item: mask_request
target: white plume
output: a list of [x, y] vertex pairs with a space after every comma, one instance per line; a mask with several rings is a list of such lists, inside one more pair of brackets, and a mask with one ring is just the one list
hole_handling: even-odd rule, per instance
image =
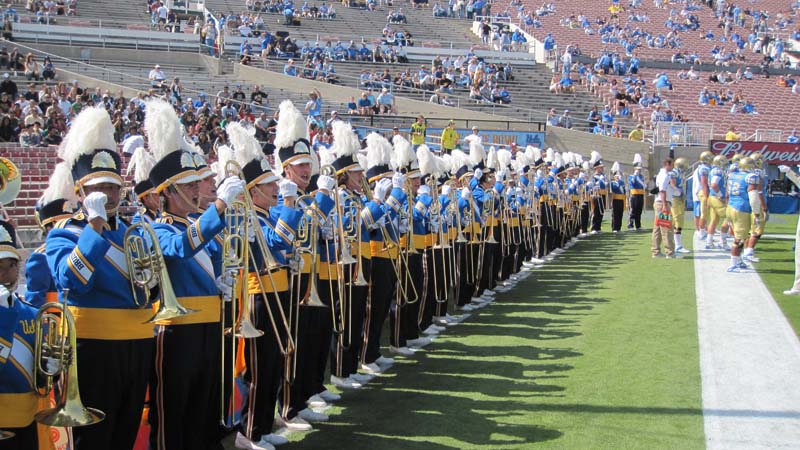
[[588, 171], [590, 168], [590, 162], [588, 161], [583, 161], [582, 166], [583, 170], [584, 170]]
[[486, 167], [496, 170], [502, 169], [499, 164], [498, 153], [493, 145], [489, 150], [486, 163]]
[[486, 152], [482, 144], [475, 141], [470, 142], [469, 155], [469, 161], [472, 166], [476, 166], [483, 162], [486, 158]]
[[430, 150], [428, 146], [423, 144], [417, 148], [416, 155], [419, 161], [419, 166], [420, 172], [424, 175], [440, 175], [440, 170], [439, 163], [436, 158]]
[[68, 132], [63, 141], [58, 153], [59, 157], [68, 163], [70, 169], [82, 155], [89, 154], [98, 149], [108, 149], [116, 152], [117, 145], [114, 139], [114, 128], [107, 111], [101, 107], [84, 108], [73, 121]]
[[526, 156], [528, 157], [532, 164], [534, 164], [538, 161], [542, 159], [541, 149], [537, 147], [533, 147], [529, 146], [526, 150]]
[[309, 150], [309, 155], [311, 159], [311, 164], [310, 162], [311, 170], [311, 176], [320, 174], [320, 162], [318, 153], [311, 147]]
[[462, 167], [470, 165], [470, 160], [468, 156], [464, 152], [460, 150], [453, 150], [451, 153], [451, 164], [450, 168], [451, 173], [455, 174]]
[[642, 163], [642, 158], [641, 154], [637, 153], [634, 155], [633, 164], [634, 165], [641, 165]]
[[393, 147], [385, 137], [378, 133], [374, 132], [367, 135], [367, 167], [370, 168], [379, 165], [388, 165], [392, 159]]
[[326, 149], [321, 147], [319, 151], [319, 164], [322, 166], [332, 165], [336, 158], [336, 154], [330, 149]]
[[332, 131], [333, 141], [331, 149], [335, 155], [335, 158], [357, 154], [361, 149], [361, 145], [358, 136], [354, 131], [350, 123], [342, 121], [334, 121], [332, 125]]
[[398, 135], [393, 138], [394, 145], [392, 161], [391, 162], [391, 167], [396, 170], [397, 169], [409, 166], [416, 158], [416, 156], [409, 141], [403, 137]]
[[577, 153], [574, 153], [574, 157], [575, 163], [577, 167], [582, 167], [584, 160], [582, 155]]
[[619, 173], [620, 171], [620, 166], [619, 162], [615, 161], [612, 166], [612, 173]]
[[238, 164], [243, 167], [250, 162], [256, 159], [262, 159], [264, 156], [260, 145], [250, 130], [238, 122], [231, 122], [226, 125], [226, 132], [233, 150], [235, 159]]
[[367, 154], [364, 152], [360, 152], [356, 155], [358, 160], [359, 165], [362, 169], [366, 171], [368, 167], [367, 162]]
[[135, 183], [139, 183], [148, 179], [150, 173], [157, 162], [150, 152], [141, 147], [135, 150], [127, 166], [126, 175], [130, 176], [131, 172], [135, 173], [133, 177]]
[[217, 154], [218, 158], [216, 162], [212, 163], [210, 166], [215, 175], [215, 183], [218, 187], [224, 179], [225, 173], [225, 167], [228, 161], [235, 161], [235, 153], [233, 149], [227, 145], [222, 145], [217, 148]]
[[563, 157], [562, 157], [561, 153], [555, 153], [553, 161], [553, 166], [557, 168], [562, 168], [564, 165]]
[[567, 152], [562, 155], [562, 159], [565, 166], [573, 166], [575, 163], [574, 154], [571, 152]]
[[591, 166], [594, 166], [595, 163], [601, 160], [601, 156], [599, 152], [595, 151], [592, 151], [591, 154], [590, 161], [589, 161]]
[[59, 199], [64, 199], [73, 204], [77, 204], [78, 199], [74, 187], [74, 182], [72, 176], [71, 169], [65, 160], [57, 164], [49, 180], [49, 184], [43, 193], [40, 201], [42, 205], [46, 204]]
[[182, 149], [183, 141], [180, 121], [171, 104], [159, 99], [153, 99], [146, 102], [144, 126], [148, 139], [148, 145], [151, 153], [156, 161], [160, 161], [169, 154]]
[[447, 172], [452, 172], [452, 167], [453, 161], [452, 163], [453, 158], [451, 154], [445, 154], [440, 157], [440, 158], [442, 166], [442, 171], [446, 173]]
[[302, 138], [308, 139], [308, 128], [307, 123], [301, 112], [295, 106], [291, 100], [284, 100], [279, 107], [279, 115], [274, 143], [276, 149], [292, 146], [295, 141]]
[[555, 159], [555, 153], [553, 149], [552, 148], [548, 148], [545, 155], [546, 155], [543, 161], [552, 163]]
[[497, 151], [498, 164], [499, 163], [501, 169], [506, 169], [511, 166], [512, 155], [510, 151], [506, 149], [501, 149]]

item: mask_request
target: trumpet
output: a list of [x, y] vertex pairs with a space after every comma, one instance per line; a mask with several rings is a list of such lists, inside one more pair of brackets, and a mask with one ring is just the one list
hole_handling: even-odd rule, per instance
[[351, 193], [346, 193], [346, 200], [349, 200], [352, 219], [350, 228], [355, 227], [355, 238], [354, 245], [357, 245], [356, 263], [358, 266], [356, 272], [356, 279], [353, 283], [357, 286], [368, 286], [363, 270], [361, 245], [362, 239], [362, 233], [361, 212], [363, 208], [361, 200], [357, 194]]
[[300, 196], [296, 200], [296, 205], [304, 210], [304, 215], [298, 227], [296, 238], [297, 243], [307, 242], [307, 246], [299, 245], [295, 246], [296, 257], [300, 257], [304, 253], [310, 254], [310, 288], [309, 293], [301, 299], [299, 289], [297, 293], [297, 305], [302, 304], [303, 306], [322, 307], [326, 306], [321, 300], [318, 293], [316, 278], [318, 270], [317, 264], [318, 254], [318, 229], [320, 225], [320, 221], [314, 197], [309, 194]]
[[[156, 280], [161, 290], [159, 309], [146, 323], [161, 323], [175, 318], [189, 315], [197, 312], [196, 310], [184, 307], [179, 302], [174, 292], [157, 236], [151, 225], [143, 220], [128, 227], [123, 238], [126, 261], [130, 271], [130, 282], [134, 303], [141, 308], [146, 307], [150, 301], [150, 292], [149, 285]], [[144, 296], [141, 301], [138, 291], [142, 291]]]
[[[62, 289], [62, 303], [51, 302], [44, 305], [38, 310], [34, 322], [35, 331], [34, 368], [34, 379], [45, 378], [44, 392], [40, 390], [36, 393], [44, 397], [49, 396], [53, 388], [55, 377], [60, 377], [62, 388], [55, 407], [42, 410], [34, 414], [35, 421], [44, 425], [60, 427], [77, 427], [91, 425], [104, 420], [106, 414], [97, 409], [84, 407], [80, 396], [77, 363], [77, 336], [74, 317], [67, 307], [68, 289]], [[42, 365], [43, 358], [55, 358], [59, 364], [57, 370], [50, 371]]]

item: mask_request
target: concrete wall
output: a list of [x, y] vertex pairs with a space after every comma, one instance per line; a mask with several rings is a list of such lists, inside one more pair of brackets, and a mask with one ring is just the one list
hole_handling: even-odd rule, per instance
[[116, 96], [121, 91], [123, 92], [125, 97], [130, 99], [137, 96], [139, 90], [123, 86], [118, 84], [107, 82], [81, 74], [58, 68], [56, 71], [56, 80], [71, 84], [72, 81], [77, 80], [81, 87], [100, 87], [102, 91], [109, 90]]
[[180, 52], [174, 52], [166, 53], [162, 51], [137, 50], [131, 49], [106, 48], [82, 46], [69, 46], [42, 44], [38, 44], [37, 49], [60, 56], [71, 59], [80, 61], [101, 60], [123, 60], [129, 62], [138, 62], [144, 64], [163, 64], [165, 63], [183, 65], [194, 65], [198, 64], [199, 54]]
[[[325, 98], [331, 102], [340, 103], [348, 103], [350, 96], [359, 98], [361, 93], [360, 89], [329, 84], [285, 75], [275, 72], [243, 65], [235, 65], [235, 74], [240, 81], [249, 83], [266, 84], [275, 89], [282, 89], [299, 93], [306, 94], [316, 88], [320, 90]], [[509, 118], [465, 109], [448, 107], [421, 101], [408, 99], [396, 96], [396, 103], [399, 114], [404, 115], [417, 115], [445, 117], [456, 119], [495, 120], [516, 120]]]

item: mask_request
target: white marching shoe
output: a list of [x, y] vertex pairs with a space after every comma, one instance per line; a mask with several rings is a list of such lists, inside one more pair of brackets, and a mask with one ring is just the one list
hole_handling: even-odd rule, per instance
[[789, 290], [782, 291], [784, 295], [795, 296], [800, 295], [800, 290], [791, 289]]
[[543, 259], [533, 257], [528, 261], [531, 263], [535, 265], [540, 265], [545, 263], [546, 261]]
[[361, 364], [361, 370], [369, 374], [378, 374], [382, 373], [382, 369], [375, 363], [372, 363], [368, 364]]
[[400, 347], [389, 346], [390, 352], [404, 356], [413, 356], [415, 353], [415, 351], [406, 346]]
[[315, 394], [307, 399], [306, 404], [311, 407], [320, 408], [324, 408], [328, 405], [324, 398], [319, 394]]
[[278, 434], [272, 433], [270, 434], [262, 435], [259, 443], [262, 444], [267, 443], [273, 446], [278, 446], [287, 444], [289, 441], [287, 438]]
[[297, 415], [306, 421], [311, 423], [320, 422], [325, 422], [329, 420], [329, 416], [323, 413], [316, 412], [309, 408], [307, 408], [300, 411]]
[[289, 420], [283, 420], [282, 418], [278, 418], [278, 423], [285, 427], [288, 431], [308, 431], [313, 429], [312, 425], [298, 415], [293, 418]]
[[360, 387], [371, 381], [376, 375], [353, 373], [346, 379], [354, 384], [358, 384]]
[[417, 348], [421, 348], [426, 346], [432, 343], [433, 342], [431, 338], [424, 337], [420, 337], [415, 339], [407, 340], [407, 345], [411, 347]]
[[341, 399], [341, 395], [331, 392], [330, 391], [326, 389], [318, 394], [324, 401], [329, 402], [337, 401]]
[[256, 442], [252, 441], [239, 432], [237, 435], [234, 444], [237, 449], [250, 450], [275, 450], [275, 448], [272, 444], [268, 443]]
[[432, 324], [424, 330], [423, 331], [424, 334], [437, 334], [444, 330], [443, 329], [433, 324]]
[[348, 390], [360, 389], [363, 385], [359, 382], [353, 379], [352, 380], [352, 375], [347, 378], [337, 377], [331, 374], [331, 383], [339, 389]]
[[396, 362], [393, 358], [382, 356], [380, 356], [380, 357], [376, 359], [375, 364], [376, 364], [383, 367], [387, 367], [392, 365]]

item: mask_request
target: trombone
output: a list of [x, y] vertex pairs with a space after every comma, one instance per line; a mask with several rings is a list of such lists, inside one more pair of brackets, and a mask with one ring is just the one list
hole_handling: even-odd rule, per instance
[[[50, 302], [39, 308], [35, 317], [34, 379], [45, 379], [44, 390], [38, 389], [37, 394], [43, 397], [48, 397], [53, 389], [55, 377], [60, 377], [61, 387], [55, 407], [42, 410], [34, 414], [35, 421], [44, 425], [59, 427], [77, 427], [91, 425], [104, 420], [106, 414], [101, 411], [83, 406], [80, 396], [77, 363], [77, 335], [74, 317], [67, 307], [68, 289], [62, 289], [62, 303]], [[57, 369], [52, 371], [42, 365], [43, 358], [55, 358], [59, 364]]]
[[[189, 315], [198, 312], [180, 304], [174, 292], [167, 270], [160, 244], [152, 226], [143, 219], [127, 228], [123, 239], [126, 261], [130, 271], [130, 282], [134, 303], [142, 309], [150, 303], [150, 286], [155, 280], [160, 287], [161, 295], [158, 311], [145, 323], [163, 323], [172, 319]], [[144, 298], [140, 300], [138, 290], [144, 291]]]

